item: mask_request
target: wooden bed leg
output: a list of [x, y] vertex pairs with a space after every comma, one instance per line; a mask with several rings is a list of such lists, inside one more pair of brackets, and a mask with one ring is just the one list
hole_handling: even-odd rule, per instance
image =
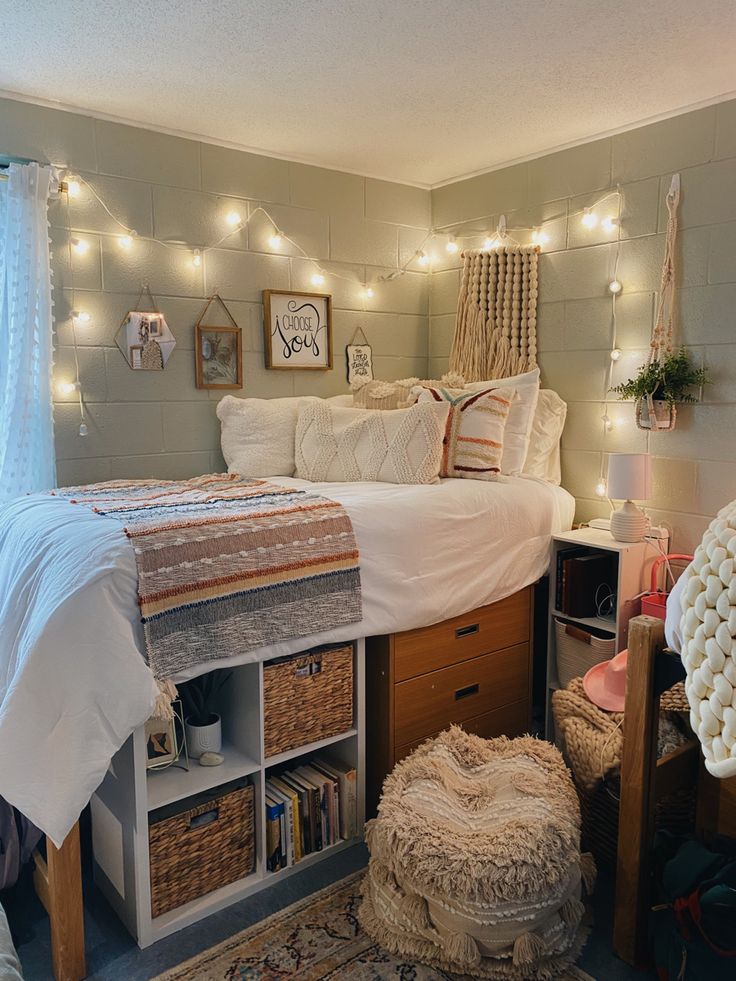
[[56, 981], [82, 981], [86, 976], [81, 858], [79, 827], [76, 823], [60, 848], [56, 848], [51, 841], [47, 840], [47, 856], [45, 860], [38, 852], [34, 854], [35, 863], [34, 882], [36, 890], [49, 916], [50, 924], [53, 974]]
[[641, 964], [646, 960], [647, 921], [651, 898], [650, 869], [650, 852], [654, 832], [656, 763], [659, 708], [659, 698], [655, 696], [654, 675], [656, 652], [664, 646], [664, 623], [648, 616], [631, 620], [628, 639], [627, 688], [621, 773], [621, 786], [613, 946], [617, 955], [630, 964]]

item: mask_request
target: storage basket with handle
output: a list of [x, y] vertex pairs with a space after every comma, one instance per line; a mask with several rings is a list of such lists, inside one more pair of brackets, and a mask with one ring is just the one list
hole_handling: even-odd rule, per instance
[[669, 592], [658, 588], [658, 579], [661, 566], [666, 563], [667, 569], [674, 578], [670, 563], [679, 562], [688, 564], [694, 559], [692, 555], [672, 553], [660, 557], [653, 563], [651, 572], [650, 591], [641, 596], [641, 613], [664, 620], [666, 613], [666, 605]]
[[561, 687], [566, 687], [573, 678], [582, 676], [594, 665], [612, 658], [615, 652], [615, 636], [601, 636], [592, 630], [555, 618], [556, 652], [558, 681]]
[[264, 750], [266, 758], [348, 731], [353, 724], [353, 644], [345, 644], [325, 647], [264, 663], [263, 672], [264, 712]]
[[149, 813], [149, 830], [151, 914], [156, 917], [250, 874], [255, 867], [254, 786], [241, 780]]

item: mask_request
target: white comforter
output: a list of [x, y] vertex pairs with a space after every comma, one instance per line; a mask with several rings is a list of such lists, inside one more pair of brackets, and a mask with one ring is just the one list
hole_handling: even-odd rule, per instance
[[[32, 496], [15, 501], [0, 512], [0, 794], [20, 809], [59, 846], [106, 772], [110, 759], [134, 729], [150, 717], [157, 688], [143, 659], [134, 552], [118, 523], [53, 497]], [[550, 534], [570, 528], [575, 502], [564, 489], [523, 476], [492, 482], [454, 479], [428, 486], [382, 484], [312, 484], [292, 478], [275, 478], [283, 484], [306, 487], [342, 503], [351, 517], [359, 546], [364, 614], [362, 622], [230, 658], [231, 665], [291, 653], [315, 644], [404, 630], [437, 622], [509, 595], [539, 578], [547, 569]]]

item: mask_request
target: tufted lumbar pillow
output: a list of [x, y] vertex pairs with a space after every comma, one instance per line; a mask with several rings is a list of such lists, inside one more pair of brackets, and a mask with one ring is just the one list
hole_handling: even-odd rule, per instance
[[706, 531], [692, 561], [683, 574], [685, 584], [681, 598], [682, 659], [687, 673], [685, 687], [690, 709], [690, 722], [702, 745], [706, 767], [710, 773], [719, 778], [736, 777], [736, 501], [732, 501], [719, 512]]
[[318, 399], [307, 399], [302, 402], [297, 423], [295, 452], [297, 477], [320, 482], [377, 481], [408, 484], [438, 483], [442, 452], [442, 443], [449, 407], [447, 403], [416, 406], [402, 410], [383, 411], [332, 406]]
[[371, 856], [358, 918], [368, 934], [394, 954], [474, 977], [507, 978], [519, 981], [566, 978], [585, 940], [581, 883], [590, 889], [596, 872], [591, 856], [579, 854], [580, 820], [578, 797], [560, 754], [551, 744], [531, 738], [484, 740], [453, 726], [400, 762], [386, 780], [377, 818], [365, 827]]
[[440, 476], [445, 477], [496, 480], [500, 472], [504, 441], [504, 431], [510, 408], [516, 396], [515, 388], [492, 387], [484, 391], [470, 392], [463, 389], [449, 389], [442, 387], [415, 387], [410, 391], [417, 404], [432, 402], [446, 402], [450, 407], [444, 442]]

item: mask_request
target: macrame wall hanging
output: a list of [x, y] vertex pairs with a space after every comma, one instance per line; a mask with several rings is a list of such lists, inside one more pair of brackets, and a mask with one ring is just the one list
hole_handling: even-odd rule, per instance
[[537, 365], [536, 321], [538, 290], [538, 246], [509, 245], [482, 251], [477, 250], [465, 252], [453, 343], [450, 358], [450, 370], [463, 375], [468, 382], [506, 377], [532, 369]]

